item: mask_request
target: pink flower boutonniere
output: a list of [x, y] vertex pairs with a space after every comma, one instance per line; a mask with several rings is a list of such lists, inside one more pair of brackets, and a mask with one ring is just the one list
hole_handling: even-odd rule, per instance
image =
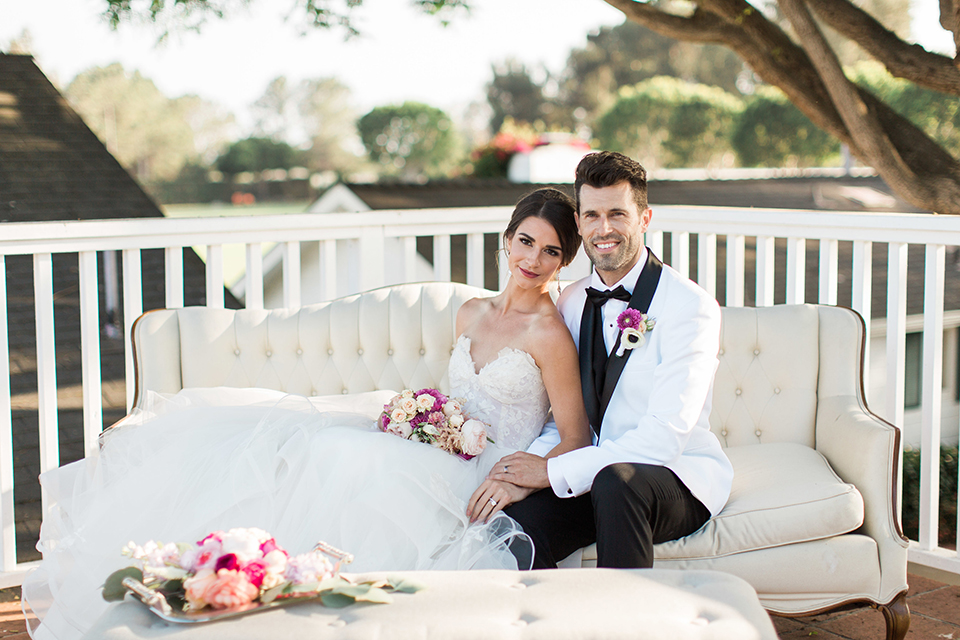
[[618, 316], [617, 325], [621, 332], [619, 348], [616, 353], [616, 357], [623, 357], [625, 351], [643, 346], [646, 340], [645, 334], [653, 329], [656, 323], [655, 319], [632, 308], [628, 308]]

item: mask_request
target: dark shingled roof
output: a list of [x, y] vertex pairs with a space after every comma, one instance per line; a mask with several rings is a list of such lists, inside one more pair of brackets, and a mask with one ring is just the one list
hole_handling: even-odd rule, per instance
[[[30, 56], [0, 54], [0, 223], [13, 222], [152, 217], [163, 217], [161, 210], [116, 160], [39, 69]], [[9, 338], [14, 439], [15, 496], [19, 562], [39, 557], [33, 547], [39, 531], [40, 514], [39, 469], [35, 320], [32, 260], [30, 256], [8, 256], [5, 260], [7, 276]], [[79, 311], [78, 259], [75, 254], [53, 256], [57, 371], [61, 463], [83, 457]], [[109, 326], [104, 300], [103, 259], [100, 255], [101, 364], [103, 381], [104, 424], [111, 424], [125, 413], [123, 338], [114, 329], [121, 326], [119, 317]], [[164, 307], [164, 258], [162, 250], [142, 251], [143, 309]], [[202, 304], [205, 296], [205, 266], [190, 248], [184, 250], [184, 304]], [[239, 302], [225, 290], [225, 305], [239, 309]]]

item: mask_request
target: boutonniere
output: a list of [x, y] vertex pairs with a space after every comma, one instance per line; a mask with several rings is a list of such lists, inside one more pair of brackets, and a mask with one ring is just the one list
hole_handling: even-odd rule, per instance
[[646, 340], [645, 334], [653, 329], [656, 323], [655, 319], [632, 308], [628, 308], [617, 317], [617, 325], [621, 332], [619, 348], [616, 353], [616, 357], [622, 357], [626, 350], [631, 350], [644, 345]]

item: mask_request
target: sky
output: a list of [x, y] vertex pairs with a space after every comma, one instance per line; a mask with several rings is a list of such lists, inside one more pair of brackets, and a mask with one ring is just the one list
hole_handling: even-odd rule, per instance
[[[362, 36], [345, 41], [340, 31], [309, 30], [302, 36], [296, 0], [253, 0], [248, 7], [232, 13], [227, 20], [208, 22], [200, 33], [182, 32], [157, 45], [158, 30], [152, 25], [128, 24], [113, 32], [101, 18], [105, 0], [0, 0], [0, 50], [27, 29], [32, 37], [32, 52], [44, 72], [61, 88], [84, 69], [119, 62], [153, 80], [167, 97], [195, 94], [225, 106], [240, 117], [274, 77], [284, 75], [291, 80], [335, 76], [349, 87], [359, 113], [380, 105], [416, 100], [454, 112], [463, 111], [469, 103], [484, 101], [484, 86], [492, 78], [491, 65], [512, 57], [530, 66], [561, 72], [571, 48], [585, 46], [587, 34], [601, 26], [620, 24], [624, 16], [601, 0], [474, 0], [472, 13], [459, 16], [446, 28], [436, 18], [417, 13], [409, 0], [366, 0], [354, 18]], [[927, 48], [953, 54], [950, 34], [938, 27], [936, 0], [913, 0], [914, 35]]]

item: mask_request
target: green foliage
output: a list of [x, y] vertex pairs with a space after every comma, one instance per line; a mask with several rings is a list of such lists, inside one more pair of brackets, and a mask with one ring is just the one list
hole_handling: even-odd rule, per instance
[[506, 120], [510, 118], [515, 121], [533, 124], [544, 121], [547, 112], [548, 102], [544, 95], [542, 86], [535, 82], [526, 66], [519, 62], [511, 59], [493, 67], [493, 79], [487, 86], [487, 101], [493, 112], [490, 122], [490, 129], [495, 132], [500, 130]]
[[952, 155], [960, 155], [960, 100], [954, 95], [945, 94], [920, 87], [905, 80], [893, 78], [880, 63], [869, 62], [856, 65], [848, 72], [854, 81], [870, 91], [894, 110], [910, 120]]
[[216, 161], [217, 168], [226, 175], [235, 175], [242, 172], [250, 172], [257, 173], [270, 169], [289, 169], [299, 164], [301, 159], [301, 153], [286, 143], [267, 138], [252, 137], [235, 142]]
[[398, 106], [384, 106], [375, 108], [360, 119], [357, 125], [361, 139], [372, 161], [379, 164], [384, 173], [412, 180], [445, 175], [456, 167], [459, 151], [459, 141], [449, 116], [441, 110], [421, 103], [408, 101]]
[[[958, 447], [941, 446], [940, 451], [939, 542], [943, 544], [952, 544], [956, 541], [958, 474]], [[906, 450], [903, 455], [902, 522], [904, 534], [915, 541], [918, 537], [919, 525], [920, 477], [920, 451]]]
[[619, 88], [634, 85], [657, 76], [669, 76], [695, 83], [717, 86], [734, 95], [738, 95], [737, 79], [745, 71], [742, 62], [731, 50], [715, 45], [703, 45], [681, 42], [659, 34], [633, 22], [627, 21], [615, 27], [602, 27], [595, 33], [587, 36], [588, 44], [583, 48], [573, 50], [569, 55], [561, 89], [562, 101], [571, 112], [579, 108], [583, 108], [583, 120], [590, 124], [616, 101]]
[[727, 135], [741, 109], [740, 100], [719, 88], [687, 83], [671, 77], [656, 77], [620, 91], [617, 102], [596, 121], [595, 133], [599, 147], [624, 153], [638, 159], [648, 168], [704, 166], [720, 162], [723, 155], [729, 153], [731, 148]]
[[96, 67], [80, 73], [66, 88], [65, 94], [77, 112], [123, 166], [143, 181], [171, 179], [177, 175], [183, 165], [195, 156], [193, 132], [187, 120], [191, 99], [172, 100], [163, 95], [151, 80], [144, 77], [138, 72], [128, 73], [119, 63], [105, 67]]
[[127, 567], [116, 571], [108, 576], [103, 586], [102, 597], [109, 602], [114, 602], [123, 600], [128, 590], [122, 583], [125, 578], [130, 577], [138, 581], [142, 582], [144, 577], [142, 571], [135, 567]]
[[761, 87], [749, 100], [737, 121], [731, 137], [731, 142], [743, 166], [765, 166], [770, 167], [793, 166], [824, 166], [838, 157], [840, 144], [837, 140], [816, 126], [792, 104], [780, 90], [772, 87]]

